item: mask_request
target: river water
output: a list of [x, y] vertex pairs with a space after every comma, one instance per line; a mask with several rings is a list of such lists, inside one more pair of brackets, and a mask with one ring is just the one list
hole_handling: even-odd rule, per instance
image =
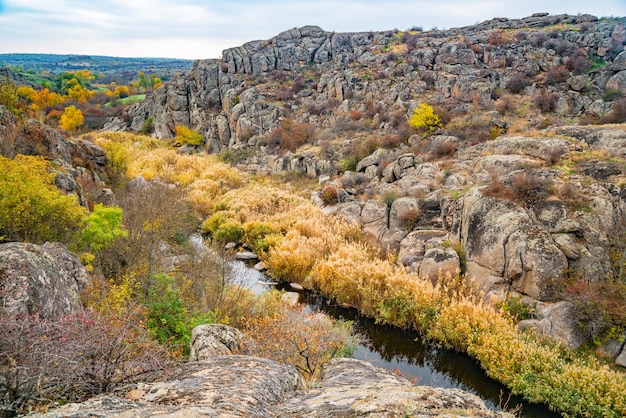
[[[342, 307], [312, 292], [300, 291], [300, 302], [315, 310], [319, 310], [335, 318], [353, 321], [355, 331], [364, 337], [364, 341], [357, 349], [353, 357], [389, 370], [399, 371], [402, 375], [422, 385], [446, 388], [459, 388], [479, 396], [491, 408], [498, 411], [502, 405], [510, 410], [519, 405], [523, 409], [517, 416], [529, 418], [553, 418], [560, 417], [543, 405], [533, 404], [511, 394], [507, 388], [486, 375], [475, 360], [462, 353], [440, 348], [433, 344], [422, 341], [416, 333], [399, 329], [395, 327], [376, 324], [374, 320], [360, 315], [356, 309]], [[249, 288], [257, 295], [266, 291], [273, 286], [261, 284], [272, 280], [242, 261], [233, 261], [231, 273], [238, 283]], [[276, 286], [281, 290], [293, 291], [287, 283]]]

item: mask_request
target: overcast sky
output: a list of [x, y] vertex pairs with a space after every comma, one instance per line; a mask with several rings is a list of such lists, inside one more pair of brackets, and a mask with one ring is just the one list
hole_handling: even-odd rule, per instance
[[127, 57], [219, 58], [223, 49], [240, 45], [251, 40], [268, 39], [287, 29], [307, 25], [317, 25], [327, 31], [343, 32], [398, 29], [402, 30], [417, 26], [424, 29], [462, 27], [496, 17], [520, 18], [539, 12], [578, 14], [587, 13], [599, 16], [626, 16], [626, 0], [428, 0], [391, 1], [379, 0], [286, 0], [68, 0], [0, 0], [0, 53], [22, 52], [103, 55]]

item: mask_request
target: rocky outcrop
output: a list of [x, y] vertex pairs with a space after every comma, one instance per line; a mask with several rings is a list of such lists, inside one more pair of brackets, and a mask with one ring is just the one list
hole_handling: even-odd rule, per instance
[[18, 314], [38, 314], [43, 318], [53, 318], [64, 315], [78, 313], [81, 309], [80, 292], [89, 279], [85, 268], [77, 257], [73, 255], [60, 243], [47, 243], [42, 246], [28, 243], [6, 243], [0, 245], [0, 290], [3, 296], [2, 300], [3, 306], [9, 315]]
[[[385, 161], [382, 157], [386, 152], [378, 150], [357, 164], [360, 173], [348, 173], [325, 184], [348, 196], [335, 210], [338, 215], [360, 226], [370, 242], [385, 251], [396, 252], [400, 264], [434, 282], [448, 274], [465, 273], [477, 291], [494, 304], [506, 301], [509, 295], [519, 297], [536, 315], [521, 326], [534, 328], [540, 334], [554, 337], [575, 348], [585, 342], [576, 324], [576, 312], [569, 302], [563, 302], [566, 278], [578, 277], [583, 282], [592, 283], [608, 279], [615, 274], [611, 258], [611, 243], [619, 243], [626, 219], [626, 203], [621, 169], [611, 169], [624, 163], [593, 158], [591, 154], [619, 157], [623, 142], [623, 129], [554, 127], [555, 134], [538, 137], [513, 136], [500, 138], [458, 150], [451, 158], [437, 162], [424, 162], [424, 156], [404, 153]], [[567, 177], [554, 165], [578, 155], [589, 159], [574, 164]], [[360, 196], [382, 196], [378, 199], [359, 199]], [[439, 167], [445, 163], [445, 172]]]
[[68, 404], [44, 414], [35, 414], [34, 417], [76, 417], [80, 416], [139, 417], [221, 416], [242, 417], [343, 417], [347, 416], [390, 417], [406, 414], [429, 417], [447, 416], [478, 417], [512, 417], [506, 413], [489, 411], [478, 397], [458, 389], [444, 389], [416, 386], [405, 379], [361, 361], [350, 359], [335, 360], [324, 370], [322, 378], [309, 389], [305, 389], [295, 369], [269, 360], [253, 357], [233, 355], [215, 357], [205, 361], [189, 363], [175, 372], [175, 379], [157, 383], [140, 384], [114, 395], [101, 396], [80, 404]]
[[445, 389], [414, 385], [403, 378], [367, 363], [353, 359], [336, 359], [324, 371], [319, 383], [319, 387], [299, 392], [281, 404], [276, 410], [278, 416], [313, 417], [344, 417], [348, 416], [381, 417], [413, 416], [428, 417], [440, 417], [453, 415], [460, 417], [506, 417], [511, 415], [504, 413], [498, 413], [487, 410], [482, 400], [459, 389]]
[[[256, 170], [261, 166], [273, 171], [286, 166], [277, 160], [282, 152], [266, 141], [268, 133], [283, 126], [284, 121], [311, 123], [318, 129], [345, 129], [351, 121], [345, 117], [351, 111], [354, 119], [380, 135], [396, 132], [397, 120], [406, 118], [419, 102], [444, 103], [458, 112], [467, 112], [471, 102], [489, 102], [518, 83], [530, 97], [545, 91], [546, 97], [555, 97], [554, 112], [560, 116], [577, 117], [585, 114], [600, 117], [610, 112], [615, 104], [603, 96], [607, 89], [622, 91], [624, 74], [624, 19], [600, 20], [592, 16], [538, 15], [522, 19], [495, 19], [473, 26], [442, 31], [332, 33], [314, 26], [290, 29], [270, 39], [253, 41], [224, 51], [221, 59], [196, 61], [191, 72], [163, 85], [144, 101], [127, 108], [125, 117], [109, 125], [111, 129], [153, 130], [153, 135], [159, 138], [171, 138], [177, 125], [189, 126], [203, 134], [208, 152], [247, 149], [241, 167]], [[299, 166], [294, 170], [312, 175], [333, 173], [338, 167], [343, 150], [332, 150], [329, 161], [314, 169]], [[508, 124], [495, 112], [489, 123], [492, 128], [506, 131]], [[591, 64], [590, 57], [599, 57], [593, 71], [585, 71]], [[324, 160], [327, 156], [316, 154], [313, 159]]]
[[216, 356], [232, 354], [233, 351], [238, 349], [245, 338], [245, 335], [235, 328], [220, 324], [205, 324], [195, 327], [192, 331], [190, 346], [190, 354], [189, 361], [200, 361], [209, 359]]
[[235, 417], [271, 417], [271, 409], [301, 385], [301, 379], [294, 368], [261, 358], [229, 355], [215, 357], [205, 361], [189, 363], [175, 371], [175, 376], [172, 380], [161, 382], [140, 384], [117, 395], [107, 395], [98, 397], [80, 404], [70, 404], [39, 416], [52, 417], [104, 416], [111, 417], [151, 417], [155, 416], [168, 417], [230, 416]]
[[28, 86], [33, 87], [33, 84], [29, 82], [19, 75], [10, 69], [6, 67], [0, 69], [0, 82], [2, 82], [6, 79], [9, 82], [17, 86]]

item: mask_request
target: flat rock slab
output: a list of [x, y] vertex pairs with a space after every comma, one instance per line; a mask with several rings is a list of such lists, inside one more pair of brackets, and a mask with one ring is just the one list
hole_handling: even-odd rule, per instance
[[479, 397], [459, 389], [447, 389], [418, 386], [386, 370], [356, 359], [335, 359], [324, 370], [321, 379], [310, 384], [311, 389], [302, 390], [304, 386], [295, 368], [257, 357], [232, 355], [215, 357], [210, 360], [190, 363], [177, 369], [169, 381], [140, 384], [118, 393], [119, 396], [103, 395], [80, 404], [68, 404], [44, 414], [35, 414], [29, 416], [50, 418], [107, 417], [127, 418], [168, 417], [317, 417], [333, 418], [354, 417], [389, 417], [408, 416], [431, 417], [514, 417], [507, 413], [490, 411]]
[[33, 416], [53, 418], [82, 417], [88, 416], [92, 417], [145, 418], [157, 416], [162, 417], [266, 417], [271, 416], [270, 408], [279, 402], [301, 385], [301, 379], [295, 368], [266, 359], [246, 356], [231, 355], [216, 357], [206, 361], [188, 363], [180, 369], [174, 379], [165, 382], [140, 384], [120, 397], [108, 395], [98, 397], [82, 403], [69, 404], [44, 414]]
[[424, 386], [417, 386], [405, 379], [368, 363], [353, 359], [336, 359], [325, 369], [319, 387], [299, 392], [275, 408], [274, 416], [297, 417], [384, 417], [414, 416], [425, 417], [512, 417], [512, 415], [488, 410], [482, 400], [476, 396], [458, 389], [447, 389]]
[[254, 260], [258, 259], [258, 257], [256, 253], [249, 251], [245, 251], [241, 252], [237, 252], [235, 255], [235, 259], [240, 260]]

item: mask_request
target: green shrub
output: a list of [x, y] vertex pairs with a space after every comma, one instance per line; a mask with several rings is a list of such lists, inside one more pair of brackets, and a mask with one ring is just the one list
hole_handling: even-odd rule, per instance
[[89, 214], [86, 227], [77, 234], [75, 246], [81, 249], [97, 252], [107, 248], [116, 238], [125, 237], [129, 234], [122, 225], [122, 218], [123, 216], [122, 209], [118, 207], [108, 207], [101, 204], [96, 204], [92, 212]]
[[180, 290], [176, 288], [174, 279], [166, 274], [158, 274], [151, 277], [149, 290], [145, 303], [148, 311], [146, 324], [153, 337], [163, 344], [168, 344], [174, 346], [180, 354], [188, 355], [191, 332], [195, 326], [205, 323], [215, 323], [213, 314], [205, 314], [191, 313], [185, 308], [183, 299]]
[[244, 235], [244, 230], [242, 224], [236, 221], [228, 220], [221, 224], [218, 228], [213, 235], [214, 239], [219, 242], [233, 242], [237, 243], [241, 242]]
[[266, 241], [266, 237], [276, 234], [278, 230], [273, 224], [257, 221], [245, 223], [243, 227], [245, 239], [250, 246], [252, 250], [258, 253], [263, 252], [268, 250], [270, 246], [270, 241]]
[[141, 132], [144, 134], [148, 135], [152, 133], [154, 129], [153, 122], [153, 118], [149, 115], [142, 126]]

